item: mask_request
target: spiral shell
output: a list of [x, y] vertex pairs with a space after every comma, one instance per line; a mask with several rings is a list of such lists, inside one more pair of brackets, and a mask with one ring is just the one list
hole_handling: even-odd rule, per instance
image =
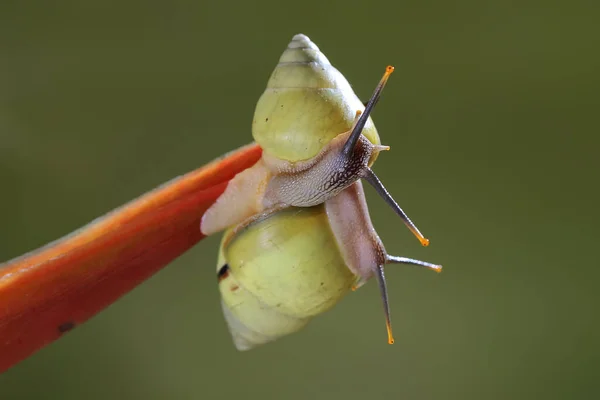
[[[280, 58], [256, 107], [253, 121], [252, 132], [255, 141], [268, 153], [283, 160], [295, 162], [309, 159], [317, 155], [322, 148], [336, 136], [351, 129], [357, 110], [364, 111], [364, 105], [355, 94], [346, 78], [334, 67], [314, 43], [306, 35], [298, 34], [292, 40]], [[373, 122], [369, 119], [362, 133], [372, 144], [380, 144], [380, 140]]]
[[313, 317], [333, 307], [349, 290], [356, 281], [356, 277], [347, 267], [333, 237], [326, 213], [323, 205], [310, 208], [290, 208], [254, 223], [234, 234], [232, 230], [226, 232], [222, 242], [217, 267], [223, 311], [235, 344], [239, 350], [245, 350], [274, 340], [303, 328]]

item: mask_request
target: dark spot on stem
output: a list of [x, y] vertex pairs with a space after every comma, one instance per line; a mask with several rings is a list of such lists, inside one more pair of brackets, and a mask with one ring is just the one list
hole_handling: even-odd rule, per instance
[[66, 322], [59, 325], [57, 329], [58, 329], [59, 333], [64, 333], [68, 332], [74, 328], [75, 327], [75, 323], [71, 321], [67, 322]]

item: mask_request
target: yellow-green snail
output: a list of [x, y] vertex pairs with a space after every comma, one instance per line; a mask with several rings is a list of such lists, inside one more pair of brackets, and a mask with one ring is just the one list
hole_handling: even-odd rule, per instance
[[359, 287], [375, 274], [379, 284], [384, 306], [389, 343], [393, 343], [387, 292], [383, 266], [389, 263], [413, 264], [440, 271], [441, 266], [407, 258], [388, 255], [371, 222], [361, 180], [367, 181], [394, 210], [424, 246], [429, 243], [393, 199], [370, 168], [378, 153], [389, 148], [380, 144], [378, 133], [369, 116], [394, 68], [388, 67], [369, 102], [364, 107], [343, 76], [305, 35], [295, 35], [281, 57], [255, 110], [252, 134], [263, 150], [262, 158], [252, 167], [237, 175], [229, 184], [225, 192], [205, 214], [201, 223], [201, 231], [206, 235], [226, 229], [220, 247], [217, 271], [224, 315], [238, 350], [246, 350], [299, 330], [313, 317], [329, 309], [351, 290]]

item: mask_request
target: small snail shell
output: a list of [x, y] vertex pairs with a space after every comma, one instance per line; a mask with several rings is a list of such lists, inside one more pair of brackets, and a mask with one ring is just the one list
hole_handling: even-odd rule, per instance
[[[364, 105], [355, 94], [346, 78], [334, 67], [320, 50], [306, 35], [300, 34], [294, 36], [271, 75], [265, 91], [258, 101], [254, 115], [252, 131], [255, 140], [265, 152], [280, 159], [294, 162], [309, 159], [315, 156], [336, 136], [352, 128], [357, 110], [364, 111]], [[373, 144], [380, 144], [379, 136], [370, 118], [361, 133]]]

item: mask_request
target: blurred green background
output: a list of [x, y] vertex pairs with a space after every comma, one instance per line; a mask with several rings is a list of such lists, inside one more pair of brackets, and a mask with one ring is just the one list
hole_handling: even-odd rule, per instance
[[371, 189], [367, 189], [374, 223], [390, 252], [444, 264], [445, 272], [440, 275], [408, 267], [390, 266], [387, 271], [396, 338], [395, 346], [387, 346], [377, 285], [373, 281], [297, 334], [244, 354], [233, 347], [221, 313], [215, 277], [218, 236], [207, 239], [98, 316], [0, 376], [0, 399], [164, 399], [233, 398], [256, 399], [474, 399], [591, 398], [598, 395], [600, 349], [598, 342], [598, 225], [600, 56], [597, 2], [589, 1], [371, 1], [233, 2], [56, 1], [0, 2], [0, 260], [6, 260], [55, 239], [156, 186], [251, 140], [250, 127], [255, 104], [280, 54], [295, 33], [306, 33], [345, 75], [361, 98], [367, 99], [387, 63], [397, 68], [374, 115], [382, 139], [393, 151], [381, 155], [374, 169], [433, 244], [425, 250]]

